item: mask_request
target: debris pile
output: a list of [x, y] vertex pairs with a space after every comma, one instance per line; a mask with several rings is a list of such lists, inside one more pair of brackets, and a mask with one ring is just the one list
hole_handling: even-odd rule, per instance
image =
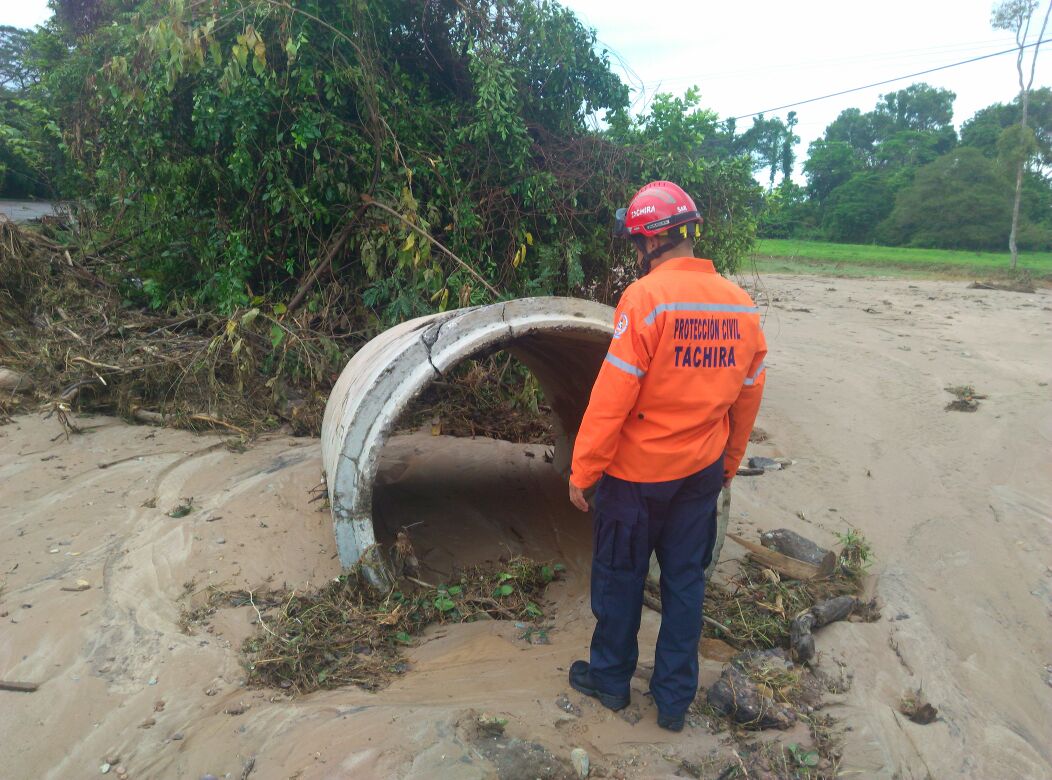
[[975, 412], [979, 407], [979, 401], [987, 399], [987, 395], [977, 393], [974, 387], [967, 385], [951, 386], [945, 388], [945, 391], [956, 397], [956, 400], [949, 402], [944, 409], [947, 411]]
[[938, 710], [929, 702], [921, 689], [908, 692], [901, 697], [898, 710], [916, 724], [927, 725], [938, 719]]
[[468, 438], [482, 436], [523, 443], [551, 444], [554, 440], [551, 410], [546, 404], [536, 379], [525, 366], [502, 350], [493, 354], [464, 361], [441, 380], [430, 383], [402, 416], [402, 425], [407, 428], [428, 430], [434, 435], [446, 435]]
[[308, 592], [284, 591], [223, 591], [211, 589], [202, 605], [185, 608], [183, 624], [187, 631], [206, 621], [218, 608], [252, 606], [260, 629], [243, 643], [249, 683], [301, 693], [352, 684], [372, 691], [384, 687], [391, 677], [407, 670], [400, 650], [412, 643], [412, 638], [431, 624], [469, 622], [495, 619], [534, 623], [545, 617], [539, 603], [547, 586], [558, 577], [564, 567], [516, 557], [505, 562], [463, 569], [450, 584], [434, 585], [408, 577], [395, 589], [382, 593], [370, 585], [360, 569], [355, 569], [318, 590]]
[[[739, 562], [737, 572], [725, 583], [713, 582], [707, 586], [705, 612], [708, 618], [705, 634], [718, 637], [739, 649], [790, 648], [793, 622], [823, 602], [843, 596], [856, 597], [861, 593], [862, 579], [873, 555], [865, 538], [853, 531], [841, 536], [842, 548], [839, 553], [830, 553], [789, 531], [782, 529], [767, 533], [766, 544], [783, 549], [791, 549], [811, 559], [820, 561], [818, 565], [784, 555], [761, 544], [752, 543], [730, 534], [730, 538], [744, 542], [750, 554]], [[863, 619], [875, 619], [875, 607], [868, 607], [860, 612]]]
[[68, 434], [79, 432], [70, 415], [79, 410], [118, 414], [142, 422], [195, 429], [223, 429], [244, 435], [287, 420], [298, 433], [318, 433], [326, 393], [345, 363], [344, 348], [324, 333], [311, 329], [315, 322], [306, 315], [294, 321], [278, 305], [268, 308], [263, 302], [229, 314], [193, 310], [191, 302], [184, 302], [175, 313], [128, 307], [122, 293], [138, 282], [120, 277], [103, 252], [73, 256], [61, 241], [4, 221], [0, 224], [0, 415], [32, 409], [56, 411]]

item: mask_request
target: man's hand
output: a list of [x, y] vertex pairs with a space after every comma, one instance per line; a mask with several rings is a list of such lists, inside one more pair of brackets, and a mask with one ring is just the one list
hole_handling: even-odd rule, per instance
[[578, 509], [583, 512], [589, 512], [589, 506], [584, 494], [584, 490], [576, 486], [571, 482], [569, 485], [569, 498], [571, 503]]

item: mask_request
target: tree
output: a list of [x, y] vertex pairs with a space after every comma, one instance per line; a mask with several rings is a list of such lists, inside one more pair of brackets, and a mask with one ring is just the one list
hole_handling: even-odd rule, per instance
[[790, 111], [787, 116], [784, 135], [782, 139], [781, 158], [782, 184], [790, 182], [796, 158], [795, 147], [801, 140], [793, 131], [798, 122], [796, 111]]
[[35, 69], [30, 65], [28, 53], [32, 33], [27, 30], [0, 24], [0, 93], [23, 94], [36, 79]]
[[719, 134], [717, 115], [699, 107], [696, 91], [683, 98], [660, 97], [642, 119], [629, 111], [629, 90], [611, 69], [609, 55], [569, 9], [548, 0], [341, 0], [158, 2], [139, 0], [52, 0], [57, 15], [35, 36], [42, 82], [32, 95], [51, 114], [35, 125], [54, 127], [69, 195], [88, 205], [101, 242], [116, 241], [123, 247], [122, 291], [131, 302], [177, 307], [191, 301], [223, 311], [285, 299], [290, 310], [345, 310], [360, 332], [449, 306], [476, 304], [499, 297], [592, 292], [607, 297], [620, 274], [609, 226], [613, 211], [649, 178], [670, 177], [697, 195], [706, 219], [702, 247], [725, 270], [732, 270], [750, 246], [755, 232], [755, 184], [745, 163], [707, 160], [701, 151], [706, 136]]
[[889, 243], [920, 246], [982, 250], [996, 248], [1011, 220], [1011, 197], [1010, 184], [996, 164], [974, 148], [964, 147], [955, 150], [918, 170], [912, 184], [897, 194], [891, 214], [878, 230], [878, 236]]
[[43, 172], [44, 156], [42, 138], [46, 131], [46, 114], [39, 105], [29, 99], [30, 90], [37, 83], [39, 73], [32, 63], [31, 51], [34, 32], [9, 26], [0, 26], [0, 195], [19, 198], [48, 195]]
[[1014, 197], [1009, 242], [1012, 271], [1016, 269], [1018, 256], [1017, 239], [1024, 172], [1032, 144], [1028, 128], [1029, 93], [1033, 83], [1039, 49], [1052, 9], [1052, 0], [1046, 10], [1031, 59], [1029, 79], [1024, 81], [1025, 47], [1034, 11], [1039, 7], [1038, 0], [1004, 0], [994, 7], [991, 22], [993, 29], [1013, 31], [1018, 50], [1016, 64], [1020, 93], [1021, 115], [1017, 138], [1006, 137], [1003, 148], [1013, 153], [1016, 172]]
[[[996, 103], [980, 110], [961, 127], [961, 144], [978, 148], [989, 158], [998, 157], [998, 141], [1007, 128], [1019, 125], [1021, 116], [1021, 95], [1008, 104]], [[1028, 125], [1036, 145], [1036, 151], [1029, 161], [1029, 172], [1046, 180], [1052, 187], [1052, 87], [1044, 87], [1029, 91]]]
[[883, 176], [876, 173], [864, 173], [854, 177], [831, 192], [822, 225], [831, 239], [838, 242], [865, 243], [872, 241], [877, 227], [891, 212], [893, 200], [892, 194]]
[[830, 142], [843, 142], [856, 152], [861, 161], [870, 162], [878, 139], [872, 112], [863, 114], [859, 108], [850, 108], [842, 111], [834, 121], [827, 126], [823, 139]]
[[841, 141], [815, 140], [809, 146], [809, 156], [804, 165], [804, 171], [808, 181], [808, 192], [811, 198], [820, 203], [824, 201], [832, 191], [843, 184], [864, 167], [859, 156], [849, 143]]
[[910, 130], [922, 132], [935, 131], [951, 126], [953, 113], [953, 103], [957, 95], [950, 90], [932, 87], [926, 83], [920, 82], [895, 92], [882, 95], [874, 113], [878, 123], [885, 131]]

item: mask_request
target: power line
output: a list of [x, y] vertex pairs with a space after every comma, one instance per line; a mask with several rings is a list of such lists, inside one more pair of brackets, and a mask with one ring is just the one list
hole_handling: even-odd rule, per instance
[[764, 110], [733, 117], [734, 120], [749, 118], [761, 114], [771, 113], [786, 109], [856, 92], [927, 74], [1018, 51], [1052, 41], [1050, 38], [1010, 49], [980, 56], [946, 65], [849, 89]]
[[[917, 60], [931, 60], [933, 55], [973, 53], [978, 45], [987, 49], [1004, 44], [1004, 38], [1000, 39], [968, 43], [956, 43], [933, 47], [868, 54], [830, 59], [809, 60], [779, 65], [779, 71], [800, 70], [822, 68], [858, 63], [874, 63], [892, 61], [907, 65], [915, 65]], [[654, 79], [641, 83], [641, 87], [663, 87], [668, 84], [689, 81], [697, 83], [706, 83], [716, 79], [725, 79], [758, 74], [766, 74], [770, 72], [770, 66], [757, 66], [752, 68], [683, 75]]]

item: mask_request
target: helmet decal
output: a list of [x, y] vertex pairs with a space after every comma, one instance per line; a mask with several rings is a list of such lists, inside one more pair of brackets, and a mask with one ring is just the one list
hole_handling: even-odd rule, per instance
[[655, 236], [676, 228], [692, 223], [700, 224], [702, 219], [694, 202], [689, 195], [673, 182], [665, 181], [654, 181], [641, 188], [633, 197], [627, 208], [618, 210], [616, 217], [616, 231], [619, 236]]

